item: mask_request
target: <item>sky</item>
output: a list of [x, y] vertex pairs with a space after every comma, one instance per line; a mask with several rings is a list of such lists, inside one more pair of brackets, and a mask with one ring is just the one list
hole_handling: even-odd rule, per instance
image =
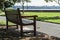
[[[52, 2], [48, 1], [50, 2], [46, 2], [43, 0], [31, 0], [31, 3], [28, 3], [28, 6], [60, 6], [59, 4], [54, 1]], [[20, 6], [22, 4], [20, 3], [16, 3], [15, 6]], [[24, 5], [27, 6], [27, 3], [25, 1]]]

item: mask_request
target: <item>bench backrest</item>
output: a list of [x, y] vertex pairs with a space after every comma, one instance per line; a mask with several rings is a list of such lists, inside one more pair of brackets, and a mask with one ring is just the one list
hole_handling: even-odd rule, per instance
[[16, 10], [11, 10], [5, 9], [5, 13], [6, 17], [7, 20], [13, 22], [14, 23], [18, 23], [18, 22], [22, 23], [21, 14], [19, 8]]

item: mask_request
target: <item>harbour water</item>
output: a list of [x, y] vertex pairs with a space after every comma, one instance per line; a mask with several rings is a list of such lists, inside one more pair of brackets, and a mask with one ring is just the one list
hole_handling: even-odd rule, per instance
[[[60, 10], [60, 6], [24, 6], [24, 10]], [[16, 9], [19, 8], [22, 10], [23, 9], [22, 6], [13, 6], [12, 8]]]

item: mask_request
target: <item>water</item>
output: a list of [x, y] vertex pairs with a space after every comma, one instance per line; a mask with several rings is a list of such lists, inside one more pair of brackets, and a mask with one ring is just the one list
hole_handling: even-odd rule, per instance
[[[60, 6], [24, 6], [24, 10], [60, 10]], [[14, 6], [11, 8], [15, 9], [20, 8], [22, 10], [23, 9], [22, 6]]]

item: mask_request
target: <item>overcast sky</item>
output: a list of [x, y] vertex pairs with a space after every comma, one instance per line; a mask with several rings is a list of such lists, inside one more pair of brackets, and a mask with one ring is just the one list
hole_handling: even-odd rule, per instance
[[[59, 4], [55, 2], [56, 1], [46, 3], [44, 0], [31, 0], [31, 3], [28, 3], [29, 6], [60, 6]], [[15, 6], [17, 5], [18, 6], [22, 4], [20, 3], [16, 3]], [[24, 5], [26, 6], [27, 4], [25, 1]]]

